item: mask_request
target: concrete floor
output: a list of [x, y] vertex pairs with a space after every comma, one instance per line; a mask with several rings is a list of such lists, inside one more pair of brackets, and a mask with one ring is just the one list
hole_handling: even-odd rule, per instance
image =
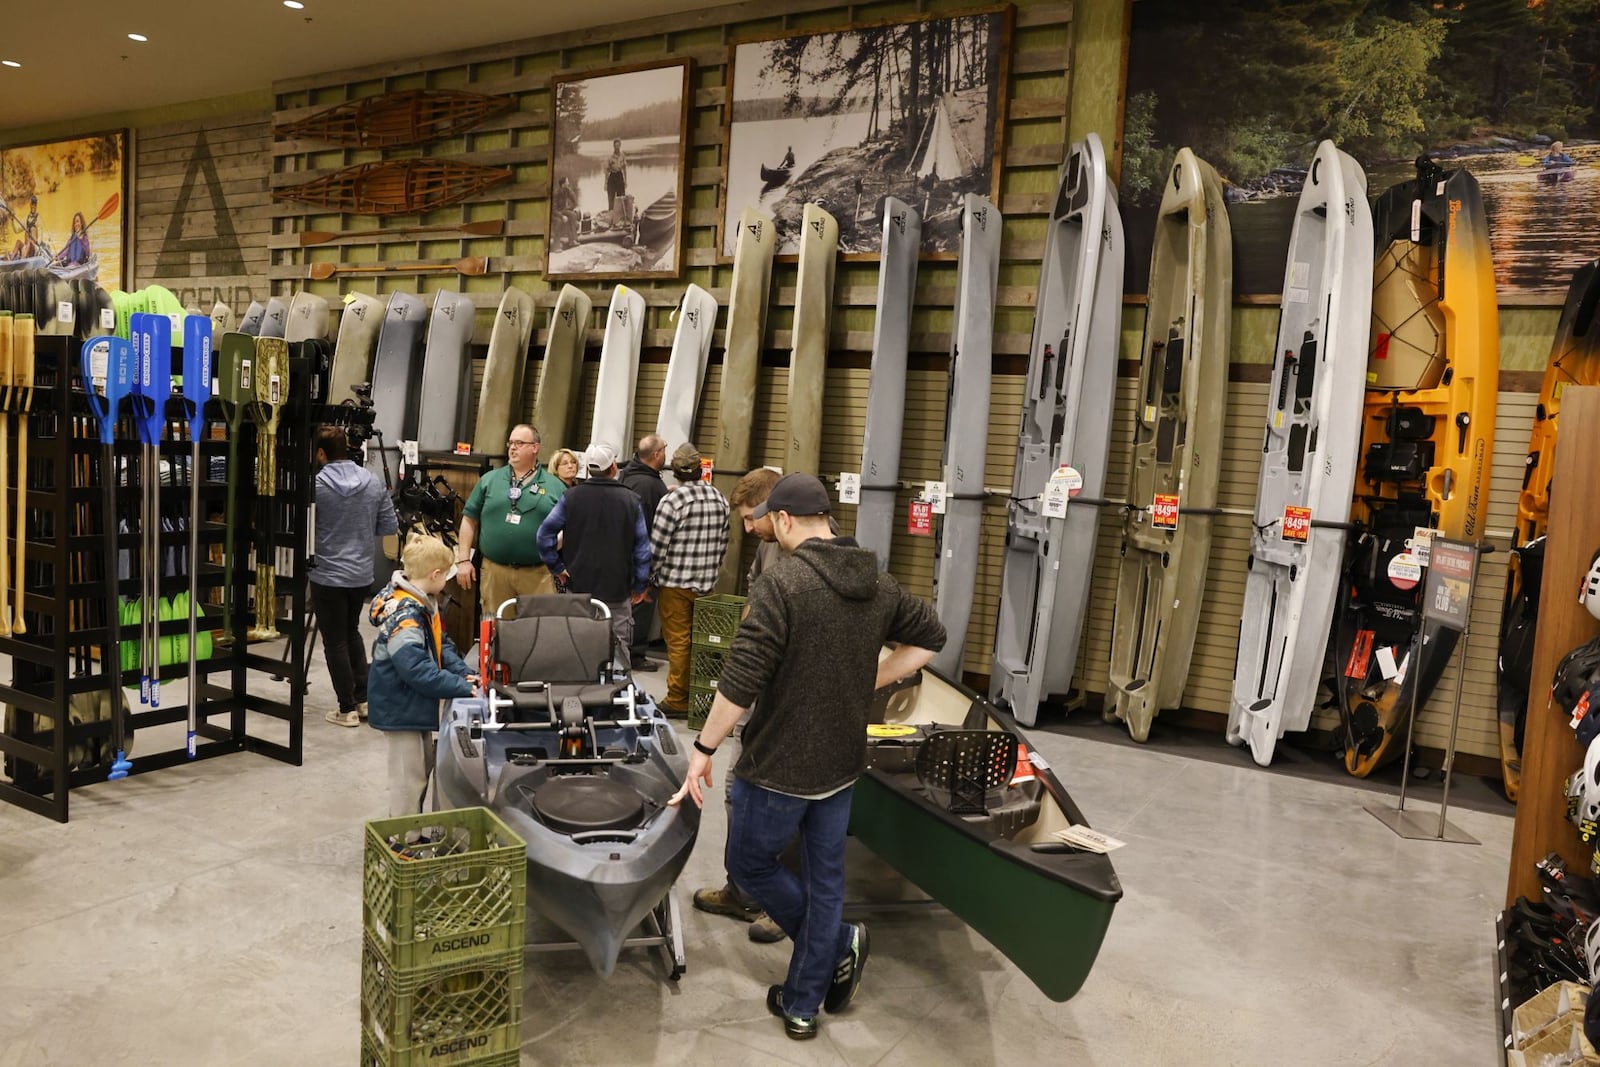
[[[953, 1065], [1463, 1065], [1501, 1063], [1491, 984], [1492, 921], [1504, 889], [1512, 819], [1463, 809], [1451, 819], [1484, 842], [1478, 847], [1401, 840], [1362, 809], [1373, 795], [1352, 788], [1041, 732], [1033, 738], [1095, 826], [1129, 843], [1114, 856], [1126, 892], [1088, 984], [1069, 1004], [1050, 1003], [999, 954], [946, 913], [873, 916], [873, 957], [857, 1004], [806, 1045], [788, 1041], [762, 1001], [767, 984], [782, 979], [788, 947], [750, 944], [743, 925], [688, 908], [692, 888], [721, 881], [722, 808], [711, 803], [681, 887], [690, 969], [677, 987], [666, 981], [655, 953], [630, 952], [609, 982], [596, 979], [577, 955], [527, 956], [522, 1063], [546, 1065], [746, 1064]], [[377, 734], [323, 723], [331, 695], [318, 652], [307, 711], [306, 765], [297, 769], [244, 753], [75, 791], [68, 826], [0, 806], [0, 1067], [351, 1064], [358, 1058], [362, 821], [385, 815], [384, 762]], [[852, 843], [852, 900], [903, 891], [899, 878]], [[140, 737], [145, 752], [170, 742]]]

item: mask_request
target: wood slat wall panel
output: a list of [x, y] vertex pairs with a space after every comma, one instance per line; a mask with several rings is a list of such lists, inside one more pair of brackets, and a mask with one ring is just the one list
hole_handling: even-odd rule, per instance
[[185, 305], [208, 312], [219, 299], [240, 315], [253, 299], [265, 300], [269, 292], [268, 274], [273, 260], [265, 242], [271, 230], [267, 189], [271, 140], [269, 115], [263, 113], [140, 129], [135, 148], [132, 272], [125, 286], [132, 289], [155, 283], [169, 287]]

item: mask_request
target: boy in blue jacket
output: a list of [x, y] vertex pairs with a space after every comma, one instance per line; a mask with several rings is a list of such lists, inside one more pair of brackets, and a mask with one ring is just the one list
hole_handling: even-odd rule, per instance
[[457, 653], [442, 624], [435, 597], [455, 575], [452, 551], [436, 536], [408, 537], [402, 555], [402, 568], [373, 600], [368, 617], [379, 631], [374, 643], [368, 683], [369, 725], [385, 733], [388, 747], [389, 817], [420, 813], [436, 758], [433, 736], [440, 724], [440, 700], [471, 695], [478, 680]]

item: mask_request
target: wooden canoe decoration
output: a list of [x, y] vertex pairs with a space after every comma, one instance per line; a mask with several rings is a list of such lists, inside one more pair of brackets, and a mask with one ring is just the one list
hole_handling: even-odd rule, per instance
[[420, 145], [457, 135], [488, 119], [515, 109], [516, 97], [454, 90], [410, 90], [384, 94], [344, 103], [293, 122], [274, 127], [274, 135], [280, 139], [308, 139], [346, 147], [393, 148]]
[[412, 158], [359, 164], [302, 184], [273, 190], [273, 200], [302, 202], [339, 213], [381, 216], [424, 213], [455, 203], [512, 179], [513, 170], [445, 160]]

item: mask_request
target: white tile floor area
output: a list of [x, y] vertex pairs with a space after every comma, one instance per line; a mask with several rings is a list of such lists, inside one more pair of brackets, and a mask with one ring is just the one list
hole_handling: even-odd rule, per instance
[[[1086, 987], [1069, 1004], [1050, 1003], [1001, 956], [946, 913], [873, 916], [873, 952], [857, 1004], [809, 1043], [790, 1042], [763, 1005], [766, 985], [782, 978], [788, 947], [750, 944], [742, 925], [688, 908], [692, 888], [720, 882], [724, 813], [712, 803], [681, 886], [690, 970], [674, 987], [654, 954], [630, 952], [609, 982], [596, 978], [578, 956], [527, 956], [522, 1063], [543, 1065], [758, 1064], [936, 1065], [1485, 1065], [1500, 1062], [1491, 985], [1492, 920], [1505, 886], [1512, 822], [1506, 816], [1454, 810], [1451, 820], [1483, 841], [1478, 847], [1401, 840], [1363, 810], [1370, 792], [1043, 733], [1034, 738], [1093, 824], [1129, 843], [1115, 857], [1126, 893]], [[0, 806], [0, 1067], [341, 1065], [358, 1059], [362, 821], [385, 814], [383, 753], [376, 733], [324, 724], [331, 696], [318, 652], [301, 769], [243, 753], [75, 791], [68, 826]], [[852, 845], [852, 899], [902, 891], [895, 874]]]

